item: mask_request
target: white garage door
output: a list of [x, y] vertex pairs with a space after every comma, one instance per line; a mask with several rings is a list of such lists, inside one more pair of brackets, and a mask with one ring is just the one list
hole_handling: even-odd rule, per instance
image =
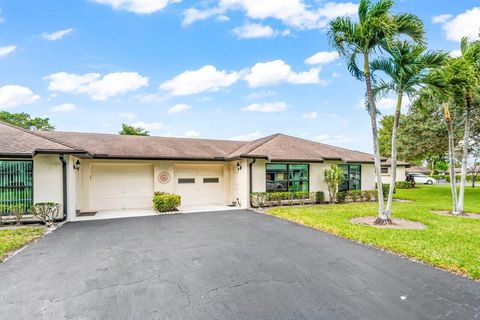
[[220, 165], [180, 165], [175, 167], [175, 193], [178, 194], [182, 197], [182, 205], [222, 204], [224, 204], [223, 177], [223, 167]]
[[128, 209], [151, 208], [153, 195], [153, 165], [144, 165], [102, 164], [92, 164], [91, 173], [91, 191], [90, 195], [91, 209], [95, 211], [100, 210]]

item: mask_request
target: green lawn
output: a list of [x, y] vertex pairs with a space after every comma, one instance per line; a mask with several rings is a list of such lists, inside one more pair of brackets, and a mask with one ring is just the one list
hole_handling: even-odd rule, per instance
[[[450, 190], [448, 186], [438, 185], [434, 186], [421, 186], [411, 190], [397, 190], [395, 198], [414, 200], [410, 203], [394, 203], [393, 217], [422, 222], [428, 227], [424, 230], [410, 230], [380, 229], [372, 227], [353, 224], [349, 222], [350, 218], [365, 216], [375, 216], [377, 211], [377, 203], [354, 203], [339, 205], [329, 205], [282, 207], [270, 208], [266, 213], [322, 230], [350, 239], [402, 254], [450, 271], [461, 273], [474, 279], [480, 280], [480, 219], [443, 216], [430, 212], [430, 209], [450, 210]], [[466, 188], [466, 212], [480, 213], [480, 188]]]
[[43, 227], [25, 227], [27, 228], [9, 229], [0, 229], [0, 263], [7, 256], [9, 252], [13, 251], [29, 243], [35, 239], [43, 235], [45, 228]]

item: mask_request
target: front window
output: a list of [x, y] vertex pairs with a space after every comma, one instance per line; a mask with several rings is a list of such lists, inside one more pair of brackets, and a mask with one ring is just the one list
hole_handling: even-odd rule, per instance
[[357, 190], [361, 190], [361, 165], [353, 164], [340, 164], [339, 167], [343, 170], [344, 174], [344, 181], [339, 187], [339, 191]]
[[0, 215], [7, 215], [11, 214], [11, 206], [21, 206], [25, 212], [28, 211], [33, 204], [33, 161], [6, 160], [0, 160]]
[[291, 192], [298, 191], [309, 191], [309, 164], [292, 164], [270, 163], [266, 165], [266, 192], [276, 192], [287, 191]]

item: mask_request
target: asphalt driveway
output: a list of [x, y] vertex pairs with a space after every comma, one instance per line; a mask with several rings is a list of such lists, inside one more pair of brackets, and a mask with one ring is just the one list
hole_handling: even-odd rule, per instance
[[68, 223], [0, 265], [0, 318], [5, 319], [282, 319], [480, 319], [480, 284], [436, 269], [279, 219], [247, 211], [226, 211], [189, 214]]

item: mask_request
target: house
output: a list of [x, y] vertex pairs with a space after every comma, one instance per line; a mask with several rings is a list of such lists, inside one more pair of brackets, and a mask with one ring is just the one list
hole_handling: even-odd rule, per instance
[[406, 174], [417, 173], [428, 175], [431, 174], [431, 170], [429, 168], [422, 166], [412, 166], [406, 170]]
[[[382, 183], [386, 184], [390, 183], [392, 170], [391, 165], [391, 160], [390, 158], [381, 163], [381, 169]], [[405, 181], [406, 179], [406, 172], [407, 168], [410, 168], [410, 163], [398, 160], [397, 159], [396, 180], [397, 181]]]
[[65, 219], [74, 219], [79, 212], [145, 208], [151, 208], [153, 192], [178, 193], [182, 198], [182, 206], [216, 205], [220, 206], [233, 205], [245, 208], [249, 207], [250, 192], [293, 191], [324, 191], [327, 195], [327, 188], [324, 179], [324, 170], [337, 163], [344, 169], [346, 179], [341, 188], [345, 190], [352, 189], [375, 190], [374, 164], [372, 155], [281, 134], [276, 134], [252, 141], [238, 141], [139, 136], [125, 136], [113, 134], [29, 131], [0, 122], [0, 203], [21, 202], [27, 204], [42, 202], [55, 202], [61, 204]]

